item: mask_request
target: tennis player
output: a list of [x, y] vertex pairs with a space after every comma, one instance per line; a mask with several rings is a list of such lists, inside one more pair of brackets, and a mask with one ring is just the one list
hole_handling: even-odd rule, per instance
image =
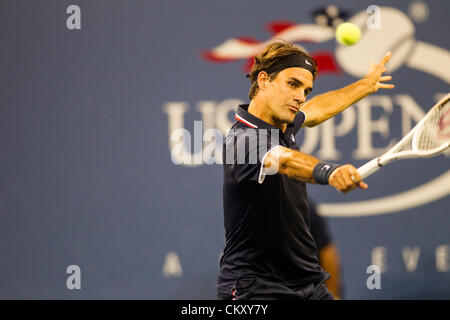
[[384, 76], [385, 66], [391, 55], [389, 51], [377, 65], [372, 63], [366, 76], [358, 81], [343, 88], [319, 95], [306, 102], [307, 95], [311, 92], [317, 73], [317, 66], [314, 59], [291, 43], [278, 42], [268, 45], [256, 59], [249, 76], [252, 85], [249, 94], [250, 104], [238, 106], [235, 122], [228, 133], [223, 149], [224, 169], [223, 197], [226, 244], [221, 258], [217, 287], [218, 299], [334, 299], [324, 283], [330, 276], [319, 265], [316, 246], [310, 232], [309, 210], [305, 183], [329, 185], [341, 192], [346, 193], [357, 188], [366, 189], [367, 185], [362, 180], [355, 167], [349, 164], [341, 165], [321, 161], [310, 155], [300, 152], [294, 136], [302, 126], [314, 127], [341, 112], [354, 103], [381, 88], [392, 89], [394, 85], [385, 83], [392, 76]]

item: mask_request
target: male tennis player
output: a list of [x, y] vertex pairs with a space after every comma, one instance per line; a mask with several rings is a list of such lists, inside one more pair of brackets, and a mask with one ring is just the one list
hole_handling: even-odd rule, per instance
[[363, 189], [367, 188], [354, 166], [323, 162], [310, 155], [302, 153], [295, 141], [295, 135], [302, 126], [313, 127], [334, 116], [357, 101], [381, 88], [393, 88], [392, 84], [383, 83], [392, 77], [382, 75], [391, 56], [388, 52], [378, 65], [372, 64], [366, 77], [346, 87], [320, 95], [306, 102], [306, 96], [311, 92], [317, 73], [316, 61], [306, 53], [289, 43], [279, 42], [268, 45], [262, 53], [255, 58], [255, 62], [250, 74], [251, 88], [249, 93], [250, 105], [239, 105], [236, 115], [236, 122], [229, 131], [224, 146], [224, 179], [223, 190], [224, 222], [226, 234], [226, 244], [221, 258], [217, 289], [218, 299], [334, 299], [324, 283], [330, 276], [319, 265], [316, 246], [310, 232], [309, 212], [305, 183], [328, 184], [345, 194], [358, 187]]

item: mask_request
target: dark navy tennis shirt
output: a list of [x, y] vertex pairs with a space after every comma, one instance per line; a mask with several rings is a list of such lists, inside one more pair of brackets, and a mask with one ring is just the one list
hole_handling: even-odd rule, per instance
[[291, 288], [295, 288], [322, 281], [330, 276], [319, 265], [316, 246], [310, 231], [309, 208], [305, 183], [275, 172], [266, 175], [262, 168], [265, 154], [278, 145], [299, 151], [299, 147], [295, 141], [295, 135], [305, 121], [305, 113], [299, 112], [293, 123], [289, 124], [284, 132], [254, 116], [247, 111], [249, 105], [239, 105], [236, 115], [236, 120], [226, 137], [223, 149], [224, 172], [223, 193], [224, 219], [226, 242], [221, 260], [217, 286], [218, 292], [230, 295], [238, 279], [255, 277], [279, 283]]

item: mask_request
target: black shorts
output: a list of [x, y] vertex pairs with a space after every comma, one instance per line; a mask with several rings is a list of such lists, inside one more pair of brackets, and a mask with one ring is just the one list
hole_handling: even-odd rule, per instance
[[217, 294], [218, 299], [223, 300], [334, 300], [334, 296], [329, 292], [323, 280], [315, 284], [311, 284], [297, 288], [290, 288], [278, 283], [253, 277], [251, 278], [243, 278], [237, 281], [235, 286], [232, 291], [231, 295], [220, 293]]

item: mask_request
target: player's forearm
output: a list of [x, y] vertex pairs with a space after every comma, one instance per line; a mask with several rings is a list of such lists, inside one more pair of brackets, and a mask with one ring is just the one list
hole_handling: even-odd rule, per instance
[[346, 193], [353, 190], [357, 187], [367, 190], [367, 185], [363, 182], [355, 167], [349, 164], [345, 165], [341, 165], [325, 162], [321, 162], [313, 156], [305, 154], [299, 151], [284, 147], [280, 146], [274, 148], [264, 156], [264, 161], [262, 173], [268, 175], [279, 173], [303, 182], [309, 183], [328, 184], [340, 191]]
[[319, 163], [318, 159], [312, 156], [302, 153], [302, 152], [286, 148], [279, 148], [267, 158], [265, 163], [265, 167], [273, 165], [277, 166], [279, 174], [284, 174], [290, 177], [303, 182], [310, 183], [316, 183], [313, 174], [314, 167]]
[[323, 122], [341, 112], [356, 102], [368, 95], [372, 92], [370, 82], [365, 78], [362, 79], [342, 88], [324, 93], [313, 98], [302, 107], [302, 111], [307, 115], [305, 125], [309, 127], [315, 126]]

